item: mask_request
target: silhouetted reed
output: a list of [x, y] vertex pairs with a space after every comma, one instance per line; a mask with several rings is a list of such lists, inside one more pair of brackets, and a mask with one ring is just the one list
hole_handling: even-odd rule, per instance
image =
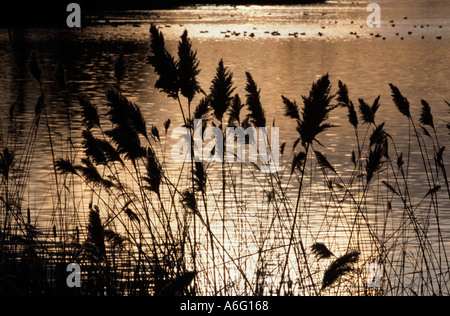
[[159, 32], [156, 26], [152, 25], [150, 29], [150, 33], [151, 37], [150, 42], [150, 54], [147, 58], [148, 63], [152, 65], [159, 77], [155, 84], [155, 87], [163, 91], [173, 98], [177, 98], [179, 93], [178, 74], [176, 62], [171, 54], [167, 50], [165, 47], [165, 42], [163, 34]]
[[96, 106], [92, 104], [88, 96], [86, 95], [79, 95], [78, 98], [79, 103], [81, 107], [82, 113], [82, 121], [84, 125], [88, 130], [93, 128], [95, 126], [99, 127], [100, 125], [100, 121], [97, 108]]
[[287, 113], [289, 117], [297, 119], [297, 130], [301, 138], [302, 143], [305, 148], [314, 141], [317, 140], [317, 136], [326, 130], [332, 127], [332, 125], [326, 122], [330, 113], [336, 106], [332, 105], [331, 101], [334, 96], [330, 94], [331, 87], [328, 75], [325, 75], [315, 83], [313, 83], [310, 93], [308, 97], [303, 96], [304, 107], [301, 111], [296, 113], [295, 102], [288, 102], [284, 97], [286, 113]]
[[329, 287], [334, 283], [340, 278], [341, 278], [353, 270], [352, 265], [356, 264], [359, 259], [360, 253], [356, 251], [352, 251], [338, 258], [332, 262], [325, 272], [322, 283], [322, 291]]
[[[247, 101], [246, 101], [248, 112], [247, 117], [249, 121], [253, 126], [258, 127], [266, 127], [266, 116], [260, 100], [260, 92], [253, 78], [249, 72], [246, 72], [247, 81], [246, 88], [245, 87], [247, 93], [246, 96]], [[234, 102], [232, 107], [234, 108]], [[232, 112], [235, 113], [235, 110]]]
[[224, 64], [223, 60], [220, 60], [217, 68], [215, 76], [212, 81], [210, 89], [210, 93], [208, 96], [209, 104], [213, 111], [215, 119], [221, 124], [224, 115], [231, 106], [233, 99], [233, 93], [235, 89], [233, 86], [233, 75]]
[[327, 248], [325, 244], [318, 242], [311, 246], [312, 253], [320, 260], [321, 259], [328, 259], [334, 256], [334, 254]]
[[182, 34], [178, 49], [178, 54], [179, 60], [177, 65], [178, 71], [178, 82], [181, 94], [188, 100], [188, 103], [191, 103], [197, 93], [203, 92], [197, 80], [197, 76], [198, 76], [200, 72], [199, 67], [199, 62], [197, 58], [197, 53], [192, 50], [192, 45], [188, 36], [187, 30], [183, 32], [185, 33]]

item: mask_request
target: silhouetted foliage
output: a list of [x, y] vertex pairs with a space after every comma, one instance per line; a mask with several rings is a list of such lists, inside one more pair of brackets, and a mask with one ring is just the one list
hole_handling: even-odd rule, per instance
[[97, 107], [92, 104], [88, 96], [83, 94], [78, 96], [78, 100], [82, 109], [82, 121], [86, 128], [89, 129], [93, 128], [95, 126], [100, 126], [100, 121], [98, 113]]
[[266, 127], [266, 119], [264, 110], [261, 104], [260, 97], [260, 91], [257, 86], [250, 73], [246, 72], [247, 81], [246, 88], [246, 92], [247, 92], [246, 96], [247, 100], [246, 102], [249, 113], [247, 116], [249, 119], [250, 123], [252, 123], [254, 127]]
[[390, 87], [392, 92], [392, 97], [395, 105], [401, 114], [405, 115], [409, 118], [411, 118], [409, 101], [403, 96], [398, 88], [392, 84], [389, 84]]
[[433, 117], [431, 113], [431, 108], [427, 101], [426, 101], [422, 99], [421, 101], [422, 105], [422, 109], [420, 117], [420, 122], [424, 125], [426, 125], [432, 127], [434, 130], [434, 122]]
[[328, 259], [334, 256], [334, 254], [327, 248], [325, 244], [317, 242], [318, 243], [314, 243], [311, 247], [311, 249], [313, 253], [319, 260], [322, 259]]
[[155, 84], [155, 87], [167, 93], [169, 97], [176, 98], [178, 97], [178, 92], [179, 88], [178, 83], [178, 76], [176, 63], [172, 55], [167, 50], [165, 47], [164, 35], [159, 31], [155, 25], [151, 25], [150, 30], [150, 54], [147, 58], [147, 62], [153, 66], [159, 77]]
[[295, 101], [292, 102], [285, 99], [286, 112], [290, 118], [297, 118], [297, 130], [301, 138], [302, 143], [304, 147], [316, 140], [317, 136], [324, 131], [334, 126], [326, 122], [330, 113], [336, 106], [332, 105], [331, 102], [334, 96], [330, 94], [331, 86], [328, 74], [320, 78], [317, 82], [313, 83], [310, 93], [308, 97], [303, 96], [304, 107], [298, 115], [295, 114]]
[[218, 67], [216, 69], [216, 73], [214, 79], [213, 77], [211, 88], [210, 86], [209, 103], [213, 110], [215, 118], [221, 123], [223, 116], [228, 109], [232, 103], [233, 99], [233, 93], [235, 89], [233, 86], [233, 76], [231, 72], [224, 65], [223, 60], [220, 60]]
[[352, 251], [338, 258], [332, 262], [325, 272], [323, 279], [322, 286], [322, 290], [326, 289], [332, 285], [340, 278], [344, 276], [353, 270], [353, 264], [357, 263], [359, 259], [360, 253], [357, 251]]
[[202, 91], [197, 79], [200, 72], [199, 67], [199, 62], [197, 58], [197, 53], [192, 50], [192, 45], [190, 40], [188, 37], [188, 33], [185, 29], [179, 43], [178, 49], [178, 53], [179, 59], [177, 64], [178, 74], [178, 84], [182, 95], [187, 98], [190, 103], [196, 94]]

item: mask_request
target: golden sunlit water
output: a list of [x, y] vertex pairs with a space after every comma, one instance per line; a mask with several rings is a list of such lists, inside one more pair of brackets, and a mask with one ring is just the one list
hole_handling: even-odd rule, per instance
[[[171, 129], [184, 124], [178, 103], [154, 88], [157, 76], [146, 60], [149, 50], [149, 24], [157, 25], [165, 38], [168, 50], [175, 56], [180, 35], [187, 30], [200, 62], [199, 83], [207, 92], [221, 58], [233, 74], [235, 92], [245, 99], [246, 72], [250, 72], [259, 88], [268, 126], [280, 127], [280, 144], [286, 142], [285, 152], [281, 157], [281, 171], [273, 176], [264, 175], [250, 163], [227, 165], [227, 183], [225, 197], [222, 185], [222, 163], [208, 164], [208, 187], [199, 209], [200, 217], [177, 213], [170, 198], [180, 199], [169, 185], [162, 193], [167, 213], [155, 214], [155, 218], [174, 227], [173, 233], [183, 237], [182, 221], [186, 221], [191, 238], [187, 242], [196, 255], [187, 254], [187, 265], [197, 265], [199, 291], [205, 294], [297, 294], [310, 295], [319, 294], [312, 282], [318, 282], [330, 261], [316, 260], [309, 249], [316, 242], [324, 243], [337, 257], [354, 248], [361, 251], [357, 280], [350, 281], [345, 293], [335, 289], [323, 294], [361, 294], [367, 275], [366, 267], [371, 263], [383, 262], [383, 289], [388, 295], [409, 294], [421, 287], [422, 294], [432, 294], [438, 287], [426, 282], [448, 283], [449, 273], [445, 247], [450, 246], [450, 205], [444, 182], [438, 176], [432, 180], [440, 184], [439, 201], [425, 197], [430, 188], [414, 133], [407, 119], [394, 107], [389, 83], [396, 85], [410, 102], [412, 116], [418, 121], [423, 98], [431, 105], [441, 146], [450, 146], [447, 128], [450, 74], [450, 4], [447, 0], [425, 1], [380, 1], [382, 26], [370, 28], [366, 23], [368, 2], [330, 1], [324, 4], [288, 6], [208, 6], [184, 7], [174, 10], [107, 12], [92, 12], [87, 18], [93, 23], [80, 29], [13, 29], [10, 38], [6, 29], [0, 30], [2, 146], [13, 143], [18, 153], [27, 141], [25, 137], [33, 118], [39, 87], [27, 69], [31, 53], [36, 52], [42, 70], [51, 140], [46, 126], [39, 127], [22, 203], [24, 208], [30, 208], [35, 226], [49, 231], [55, 224], [71, 228], [86, 225], [90, 202], [98, 205], [105, 219], [120, 211], [119, 198], [101, 189], [93, 193], [85, 182], [68, 180], [56, 189], [52, 152], [58, 157], [83, 158], [81, 114], [77, 98], [80, 93], [87, 94], [98, 107], [102, 119], [106, 120], [106, 90], [115, 84], [114, 63], [122, 49], [130, 65], [121, 86], [124, 96], [139, 105], [149, 127], [157, 126], [162, 141], [156, 152], [167, 168], [169, 180], [183, 190], [190, 187], [190, 165], [171, 162], [170, 149], [174, 142], [170, 137]], [[360, 123], [358, 140], [343, 108], [334, 109], [328, 121], [336, 126], [322, 133], [313, 149], [323, 153], [338, 172], [323, 172], [311, 158], [308, 162], [301, 195], [298, 199], [299, 173], [291, 174], [292, 147], [298, 137], [295, 121], [284, 116], [282, 95], [302, 106], [302, 96], [308, 96], [312, 83], [329, 73], [333, 94], [337, 92], [339, 80], [348, 86], [350, 97], [357, 106], [359, 97], [370, 104], [381, 95], [377, 123], [385, 123], [385, 128], [408, 164], [407, 176], [409, 202], [418, 219], [418, 227], [412, 227], [403, 204], [381, 181], [396, 184], [389, 165], [383, 166], [385, 174], [368, 187], [356, 176], [351, 157], [365, 133], [372, 133], [373, 127]], [[64, 63], [67, 73], [67, 90], [61, 90], [52, 78], [57, 61]], [[9, 122], [7, 112], [15, 101], [15, 119], [23, 132], [15, 139], [8, 134]], [[135, 204], [147, 203], [158, 210], [158, 203], [150, 194]], [[129, 190], [142, 194], [131, 176], [126, 174], [123, 182], [136, 186]], [[165, 227], [154, 227], [157, 234], [164, 240]], [[169, 118], [172, 122], [168, 134], [164, 135], [164, 124]], [[119, 232], [125, 232], [120, 222], [114, 222]], [[438, 145], [433, 141], [425, 141], [430, 147]], [[67, 104], [71, 118], [67, 126]], [[144, 249], [152, 247], [144, 241]]]

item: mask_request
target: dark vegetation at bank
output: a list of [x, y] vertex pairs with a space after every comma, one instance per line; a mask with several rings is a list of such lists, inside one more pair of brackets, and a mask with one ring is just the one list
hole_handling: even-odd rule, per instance
[[74, 1], [45, 0], [41, 1], [13, 1], [4, 6], [0, 12], [0, 27], [32, 27], [36, 26], [59, 27], [67, 27], [66, 23], [66, 19], [69, 13], [66, 10], [68, 4], [74, 2], [79, 4], [82, 10], [83, 14], [100, 11], [148, 10], [167, 9], [175, 9], [180, 6], [203, 5], [250, 5], [254, 4], [265, 5], [288, 5], [316, 3], [321, 3], [326, 2], [321, 0], [283, 0], [279, 1], [269, 0], [226, 0], [222, 1], [208, 0], [203, 1], [191, 0], [141, 1], [143, 0], [132, 0], [123, 2], [117, 1], [94, 1], [82, 0]]

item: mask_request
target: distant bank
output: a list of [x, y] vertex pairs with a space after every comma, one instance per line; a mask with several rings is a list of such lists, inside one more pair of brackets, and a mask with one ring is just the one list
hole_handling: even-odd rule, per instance
[[102, 11], [143, 10], [166, 9], [173, 9], [181, 6], [198, 5], [291, 5], [300, 4], [323, 3], [327, 0], [224, 0], [156, 0], [127, 0], [109, 1], [103, 0], [99, 1], [85, 0], [42, 0], [38, 1], [24, 0], [13, 0], [4, 8], [0, 12], [0, 26], [7, 27], [32, 26], [64, 26], [68, 14], [66, 10], [68, 4], [74, 2], [79, 4], [84, 12], [95, 11], [101, 10]]

